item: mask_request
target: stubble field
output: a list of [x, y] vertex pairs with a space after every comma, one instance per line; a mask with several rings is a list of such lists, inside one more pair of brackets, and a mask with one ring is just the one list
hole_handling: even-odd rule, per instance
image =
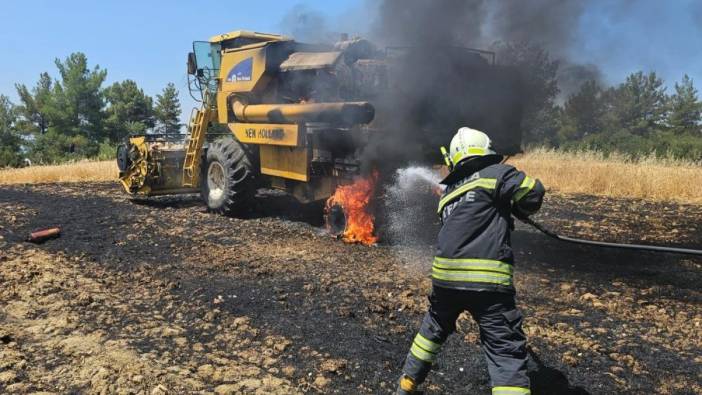
[[[387, 240], [374, 247], [348, 245], [329, 237], [320, 226], [319, 212], [280, 195], [261, 191], [257, 208], [237, 219], [208, 213], [195, 196], [129, 201], [114, 181], [2, 185], [0, 189], [0, 393], [122, 393], [127, 394], [234, 393], [391, 393], [412, 337], [428, 304], [432, 223], [425, 228], [426, 243]], [[702, 394], [702, 259], [675, 255], [614, 251], [559, 243], [520, 225], [514, 234], [518, 302], [524, 312], [531, 356], [530, 371], [535, 394], [629, 393]], [[607, 240], [702, 248], [702, 206], [691, 202], [575, 194], [553, 187], [537, 220], [565, 234]], [[427, 393], [490, 393], [476, 326], [468, 317], [460, 318], [457, 333], [450, 338], [426, 386]], [[61, 224], [62, 236], [38, 246], [22, 241], [32, 229]], [[515, 162], [549, 184], [547, 177], [525, 162]]]
[[[0, 392], [105, 393], [363, 393], [391, 393], [408, 347], [427, 304], [431, 247], [387, 243], [374, 247], [344, 244], [327, 236], [306, 209], [279, 195], [261, 196], [262, 208], [244, 218], [229, 218], [207, 213], [196, 197], [166, 198], [131, 203], [113, 182], [3, 186], [0, 195]], [[531, 372], [535, 393], [640, 393], [693, 394], [702, 392], [702, 293], [702, 260], [678, 256], [614, 251], [560, 244], [521, 226], [513, 235], [517, 259], [518, 302], [524, 311], [532, 359]], [[696, 247], [702, 246], [702, 206], [551, 193], [538, 219], [567, 234], [604, 239]], [[427, 385], [427, 393], [489, 393], [489, 385], [474, 323], [463, 316], [457, 334], [451, 337]], [[61, 224], [63, 236], [38, 246], [21, 241], [31, 229]]]

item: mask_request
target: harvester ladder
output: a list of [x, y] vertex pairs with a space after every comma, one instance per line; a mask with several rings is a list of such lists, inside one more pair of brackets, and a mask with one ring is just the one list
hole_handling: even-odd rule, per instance
[[189, 134], [187, 147], [183, 169], [182, 185], [185, 187], [191, 187], [193, 188], [198, 186], [200, 169], [201, 154], [203, 145], [205, 138], [207, 126], [211, 116], [212, 108], [204, 102], [202, 108], [193, 110], [188, 128]]

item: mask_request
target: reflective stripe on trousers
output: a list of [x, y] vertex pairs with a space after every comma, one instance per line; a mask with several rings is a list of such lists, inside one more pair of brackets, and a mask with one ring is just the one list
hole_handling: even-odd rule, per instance
[[439, 351], [441, 347], [441, 344], [433, 342], [425, 337], [421, 333], [417, 333], [415, 337], [412, 345], [410, 349], [410, 353], [415, 357], [425, 362], [432, 363], [434, 362]]
[[492, 395], [530, 395], [531, 393], [529, 388], [522, 387], [502, 386], [492, 387]]
[[512, 286], [513, 265], [501, 261], [485, 259], [459, 259], [436, 257], [435, 256], [432, 269], [432, 277], [438, 280], [455, 282], [482, 283], [487, 283], [508, 286]]

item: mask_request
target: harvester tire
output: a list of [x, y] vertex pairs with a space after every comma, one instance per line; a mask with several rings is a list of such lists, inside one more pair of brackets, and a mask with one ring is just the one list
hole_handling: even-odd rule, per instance
[[211, 144], [208, 148], [202, 181], [202, 194], [209, 210], [218, 213], [228, 215], [242, 211], [252, 199], [256, 192], [255, 173], [253, 162], [253, 155], [239, 142], [231, 138], [221, 138]]
[[120, 172], [125, 172], [131, 165], [131, 161], [129, 157], [129, 146], [125, 143], [118, 145], [117, 150], [117, 161], [118, 167]]

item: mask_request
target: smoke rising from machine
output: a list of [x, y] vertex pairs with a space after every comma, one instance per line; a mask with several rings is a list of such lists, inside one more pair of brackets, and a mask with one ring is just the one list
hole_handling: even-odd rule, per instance
[[588, 3], [584, 1], [543, 0], [523, 1], [451, 0], [423, 1], [419, 0], [384, 0], [379, 7], [378, 17], [371, 27], [372, 38], [386, 45], [450, 45], [489, 49], [495, 42], [527, 42], [541, 46], [564, 66], [559, 73], [559, 85], [563, 93], [574, 91], [584, 82], [590, 79], [600, 79], [601, 73], [594, 64], [582, 65], [571, 59], [571, 50], [580, 43], [578, 25]]
[[[492, 136], [497, 149], [508, 154], [520, 151], [521, 120], [528, 108], [541, 108], [527, 80], [533, 77], [532, 70], [522, 67], [482, 67], [493, 60], [490, 55], [465, 52], [462, 48], [495, 49], [504, 51], [506, 47], [496, 43], [528, 43], [544, 48], [560, 65], [558, 73], [560, 100], [577, 91], [582, 83], [590, 79], [601, 80], [601, 73], [596, 65], [580, 63], [570, 58], [572, 50], [579, 42], [577, 27], [587, 4], [583, 1], [537, 0], [525, 2], [476, 0], [383, 0], [379, 2], [364, 1], [363, 7], [375, 10], [374, 17], [365, 25], [357, 25], [354, 32], [370, 39], [390, 59], [389, 84], [380, 97], [369, 98], [378, 110], [373, 127], [385, 131], [363, 152], [366, 172], [391, 160], [390, 170], [412, 163], [439, 163], [438, 146], [446, 144], [455, 130], [465, 125], [484, 130]], [[320, 13], [298, 4], [288, 11], [281, 22], [284, 31], [300, 41], [328, 43], [338, 40], [339, 35], [330, 29], [340, 29], [344, 22], [328, 20]], [[505, 56], [497, 51], [497, 63], [514, 63], [514, 56]], [[339, 20], [355, 20], [354, 12], [349, 11], [348, 16]]]
[[422, 248], [432, 244], [439, 225], [435, 212], [437, 197], [434, 191], [438, 186], [439, 176], [428, 167], [404, 167], [406, 163], [420, 163], [428, 157], [437, 163], [438, 146], [447, 145], [456, 128], [466, 125], [485, 130], [492, 135], [496, 148], [503, 153], [519, 151], [521, 119], [533, 93], [528, 90], [529, 71], [500, 65], [500, 53], [497, 53], [497, 67], [492, 66], [489, 55], [457, 51], [462, 47], [485, 49], [495, 48], [495, 43], [528, 43], [544, 48], [552, 58], [559, 60], [558, 80], [562, 98], [576, 91], [580, 85], [590, 79], [600, 80], [601, 74], [596, 65], [578, 63], [570, 58], [570, 50], [578, 40], [576, 27], [585, 7], [585, 1], [538, 0], [526, 2], [474, 0], [384, 0], [379, 4], [377, 17], [370, 28], [370, 38], [381, 46], [412, 47], [391, 68], [389, 89], [374, 104], [378, 107], [379, 129], [387, 131], [376, 144], [372, 144], [366, 152], [369, 162], [383, 162], [395, 157], [400, 165], [384, 197], [386, 216], [386, 239], [403, 255], [410, 254], [414, 247]]
[[[447, 144], [456, 129], [465, 125], [486, 131], [492, 137], [496, 150], [506, 154], [520, 152], [522, 119], [530, 112], [543, 108], [549, 94], [534, 91], [539, 87], [539, 69], [531, 67], [529, 62], [540, 62], [538, 56], [528, 54], [538, 48], [546, 49], [545, 55], [556, 61], [558, 86], [553, 93], [561, 92], [555, 100], [562, 101], [588, 80], [601, 80], [601, 72], [595, 64], [582, 64], [572, 59], [571, 52], [579, 43], [577, 27], [587, 4], [581, 1], [539, 0], [526, 2], [471, 0], [383, 0], [378, 6], [377, 16], [369, 29], [369, 37], [381, 47], [389, 47], [387, 53], [390, 61], [388, 90], [372, 101], [379, 111], [374, 126], [385, 131], [364, 153], [369, 167], [385, 164], [391, 157], [398, 167], [411, 163], [439, 163], [438, 146]], [[490, 54], [467, 51], [463, 48], [496, 49], [496, 64]]]
[[[436, 234], [426, 230], [426, 224], [437, 223], [434, 212], [437, 196], [431, 192], [434, 183], [427, 168], [407, 166], [412, 163], [427, 166], [443, 163], [438, 148], [448, 143], [458, 127], [467, 126], [486, 131], [492, 138], [495, 150], [504, 154], [513, 154], [521, 150], [522, 123], [527, 110], [545, 107], [536, 100], [538, 85], [530, 82], [539, 68], [519, 63], [519, 55], [537, 53], [532, 59], [548, 58], [544, 52], [532, 50], [538, 47], [546, 50], [551, 59], [559, 59], [560, 67], [558, 75], [561, 92], [570, 94], [588, 79], [599, 79], [600, 73], [596, 65], [580, 63], [570, 58], [571, 49], [578, 39], [576, 27], [586, 5], [581, 1], [539, 0], [523, 2], [476, 0], [383, 0], [378, 3], [365, 2], [366, 6], [377, 7], [377, 13], [366, 32], [359, 32], [377, 45], [377, 51], [363, 50], [363, 56], [355, 57], [353, 52], [343, 54], [355, 83], [362, 79], [364, 66], [387, 67], [387, 77], [374, 93], [351, 99], [371, 101], [376, 110], [376, 118], [370, 125], [370, 138], [360, 154], [362, 171], [366, 176], [376, 169], [380, 170], [381, 184], [388, 185], [384, 200], [387, 205], [387, 239], [394, 245], [427, 245], [421, 236]], [[287, 31], [301, 41], [328, 42], [330, 25], [318, 14], [297, 6], [282, 21]], [[512, 57], [499, 53], [516, 47]], [[496, 49], [496, 54], [473, 49]], [[425, 230], [415, 237], [410, 229]], [[368, 62], [358, 67], [356, 60]], [[554, 88], [542, 96], [555, 92]]]
[[324, 16], [320, 13], [299, 3], [287, 11], [280, 22], [280, 26], [286, 34], [289, 34], [297, 40], [302, 42], [317, 43], [332, 43], [339, 37], [333, 37]]

